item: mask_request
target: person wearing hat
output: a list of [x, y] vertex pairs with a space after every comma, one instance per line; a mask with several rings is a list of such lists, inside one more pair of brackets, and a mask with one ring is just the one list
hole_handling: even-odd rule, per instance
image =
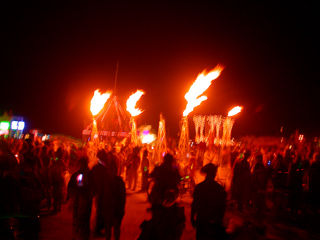
[[225, 213], [226, 207], [226, 193], [224, 189], [220, 184], [215, 181], [215, 178], [217, 170], [217, 166], [211, 163], [210, 163], [201, 168], [201, 172], [205, 173], [206, 177], [204, 181], [196, 185], [193, 195], [193, 201], [191, 207], [191, 222], [193, 227], [196, 228], [196, 240], [207, 239], [226, 239], [227, 235], [222, 221]]

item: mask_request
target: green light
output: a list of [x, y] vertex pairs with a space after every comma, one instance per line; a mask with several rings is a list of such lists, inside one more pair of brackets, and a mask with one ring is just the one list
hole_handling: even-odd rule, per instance
[[4, 121], [0, 123], [0, 130], [8, 130], [10, 125], [10, 123], [5, 121]]

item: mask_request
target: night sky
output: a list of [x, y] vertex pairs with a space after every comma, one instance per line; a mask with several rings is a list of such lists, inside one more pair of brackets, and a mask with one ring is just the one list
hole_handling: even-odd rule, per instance
[[94, 90], [99, 89], [103, 92], [114, 89], [117, 62], [119, 62], [116, 95], [124, 110], [127, 98], [139, 88], [146, 92], [138, 103], [138, 107], [145, 111], [137, 118], [138, 125], [149, 124], [157, 131], [160, 112], [165, 116], [169, 136], [177, 136], [182, 113], [186, 106], [184, 96], [199, 73], [206, 69], [211, 71], [218, 63], [225, 67], [220, 77], [216, 79], [205, 93], [209, 97], [189, 115], [191, 133], [195, 130], [191, 120], [193, 115], [227, 115], [228, 111], [239, 104], [244, 110], [237, 115], [232, 134], [236, 137], [247, 135], [277, 135], [283, 125], [285, 134], [289, 135], [296, 129], [308, 135], [320, 135], [319, 110], [319, 62], [317, 55], [319, 25], [316, 16], [318, 8], [304, 1], [296, 1], [286, 4], [281, 4], [277, 1], [268, 1], [240, 2], [236, 4], [229, 4], [224, 1], [144, 1], [110, 1], [82, 4], [67, 0], [62, 4], [44, 1], [40, 3], [28, 1], [21, 3], [6, 2], [0, 4], [1, 18], [1, 79], [0, 116], [6, 111], [12, 110], [14, 116], [23, 116], [28, 129], [42, 129], [45, 134], [60, 133], [80, 138], [85, 124], [90, 122], [91, 114], [89, 109]]

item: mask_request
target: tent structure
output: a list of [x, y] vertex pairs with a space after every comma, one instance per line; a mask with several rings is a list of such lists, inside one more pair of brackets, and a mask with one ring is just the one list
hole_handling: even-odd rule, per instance
[[[130, 133], [129, 124], [129, 117], [125, 113], [117, 100], [117, 96], [113, 96], [107, 103], [106, 105], [101, 111], [94, 119], [97, 122], [97, 126], [100, 139], [107, 139], [110, 137], [122, 138], [129, 137]], [[90, 123], [82, 132], [83, 137], [87, 140], [89, 140], [91, 136], [91, 132], [93, 124], [94, 123]]]

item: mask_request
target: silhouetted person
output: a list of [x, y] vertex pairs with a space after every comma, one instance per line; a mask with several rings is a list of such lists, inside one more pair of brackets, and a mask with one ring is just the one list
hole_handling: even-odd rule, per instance
[[129, 174], [128, 183], [128, 188], [132, 190], [133, 191], [135, 191], [137, 183], [138, 177], [138, 170], [140, 163], [140, 158], [139, 153], [140, 149], [139, 147], [135, 147], [133, 150], [133, 152], [128, 158], [128, 165], [130, 165], [130, 168], [128, 174]]
[[93, 232], [95, 236], [102, 235], [101, 231], [105, 228], [104, 218], [102, 210], [103, 208], [103, 200], [102, 195], [103, 197], [104, 186], [105, 182], [110, 182], [110, 174], [108, 171], [107, 166], [108, 160], [108, 156], [105, 150], [103, 149], [99, 150], [97, 154], [98, 162], [91, 170], [94, 184], [93, 185], [95, 212], [94, 213], [94, 221]]
[[286, 149], [285, 152], [283, 161], [287, 171], [288, 171], [289, 167], [293, 160], [291, 151], [290, 149]]
[[151, 210], [152, 218], [147, 221], [143, 221], [140, 226], [141, 230], [141, 233], [138, 240], [178, 240], [181, 238], [185, 224], [186, 219], [184, 213], [184, 208], [179, 206], [176, 202], [176, 195], [173, 190], [169, 190], [164, 193], [164, 202], [160, 205], [152, 205]]
[[10, 153], [3, 149], [3, 140], [0, 140], [0, 239], [6, 239], [10, 240], [16, 239], [12, 227], [12, 219], [8, 216], [18, 215], [22, 202], [23, 197], [17, 176], [13, 173], [13, 169], [10, 163], [14, 158], [10, 160], [10, 156], [6, 155]]
[[107, 179], [104, 180], [104, 183], [108, 186], [104, 189], [107, 191], [103, 194], [105, 200], [102, 202], [107, 205], [103, 207], [104, 220], [105, 224], [105, 231], [107, 240], [111, 239], [112, 228], [113, 230], [113, 236], [115, 240], [120, 240], [120, 230], [121, 224], [125, 211], [126, 195], [126, 191], [125, 184], [122, 178], [116, 174], [118, 169], [115, 167], [109, 168], [110, 178], [110, 182], [106, 182]]
[[284, 160], [282, 155], [280, 154], [278, 154], [275, 161], [274, 172], [274, 180], [273, 178], [274, 187], [275, 189], [282, 190], [286, 188], [287, 186], [287, 169], [284, 163]]
[[315, 161], [310, 165], [309, 182], [309, 200], [311, 208], [312, 211], [315, 212], [320, 209], [320, 154], [317, 154], [315, 157]]
[[225, 213], [226, 207], [226, 193], [223, 187], [218, 183], [214, 180], [216, 175], [217, 170], [217, 166], [216, 166], [210, 162], [201, 169], [202, 172], [206, 173], [206, 177], [204, 181], [196, 185], [193, 195], [193, 201], [191, 207], [191, 222], [193, 227], [196, 228], [196, 240], [207, 239], [226, 239], [227, 235], [222, 221]]
[[173, 190], [176, 195], [178, 196], [179, 192], [179, 184], [181, 180], [181, 177], [177, 169], [178, 168], [173, 167], [174, 157], [170, 154], [166, 154], [164, 157], [164, 162], [159, 166], [155, 167], [153, 171], [150, 175], [151, 178], [154, 178], [155, 183], [148, 198], [149, 202], [152, 204], [159, 204], [161, 205], [164, 199], [164, 193], [169, 190]]
[[248, 207], [250, 199], [251, 191], [251, 178], [250, 165], [248, 162], [248, 158], [249, 158], [251, 154], [250, 150], [246, 150], [243, 157], [240, 161], [235, 163], [232, 182], [232, 186], [234, 193], [234, 198], [238, 204], [237, 209], [242, 212], [244, 205]]
[[65, 170], [66, 166], [62, 158], [63, 153], [62, 152], [62, 148], [59, 147], [53, 159], [52, 164], [49, 170], [51, 184], [52, 186], [52, 195], [54, 208], [53, 211], [56, 212], [60, 212], [61, 210], [61, 205], [64, 197], [63, 194], [63, 188], [65, 183], [62, 174]]
[[289, 165], [288, 182], [288, 188], [290, 196], [289, 199], [289, 206], [291, 210], [295, 213], [299, 210], [300, 210], [301, 203], [303, 191], [302, 180], [304, 172], [303, 171], [301, 163], [301, 156], [297, 156], [294, 162], [293, 162]]
[[51, 193], [51, 188], [49, 176], [49, 173], [50, 159], [48, 145], [47, 147], [46, 145], [42, 147], [40, 158], [41, 163], [43, 171], [43, 185], [47, 202], [47, 207], [49, 211], [51, 208], [51, 200], [52, 202]]
[[93, 192], [92, 194], [93, 182], [92, 175], [88, 167], [89, 162], [87, 157], [81, 157], [78, 161], [77, 165], [79, 169], [72, 175], [70, 180], [68, 184], [68, 195], [70, 199], [73, 213], [73, 236], [75, 240], [82, 239], [90, 239], [90, 221], [92, 202]]
[[262, 218], [265, 210], [265, 197], [268, 179], [268, 175], [267, 170], [264, 165], [263, 163], [263, 159], [262, 155], [257, 155], [255, 158], [255, 164], [253, 168], [252, 178], [253, 196], [253, 205], [256, 209], [257, 211], [257, 215]]
[[144, 150], [142, 159], [141, 164], [142, 180], [142, 186], [141, 191], [147, 191], [148, 185], [149, 166], [148, 151], [149, 150]]

